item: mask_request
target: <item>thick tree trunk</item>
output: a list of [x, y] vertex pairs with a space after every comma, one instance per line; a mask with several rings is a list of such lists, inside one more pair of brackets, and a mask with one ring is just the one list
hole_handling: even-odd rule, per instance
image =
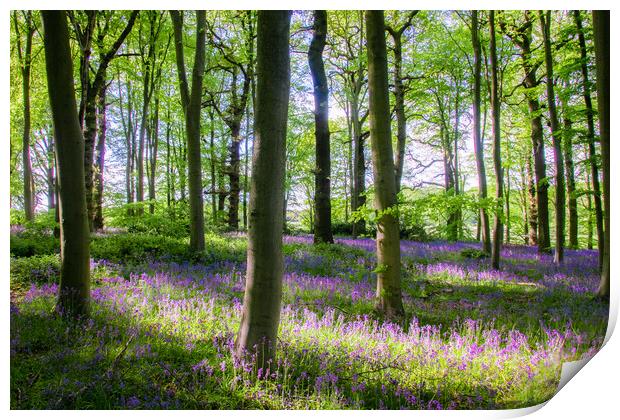
[[96, 147], [96, 164], [94, 173], [95, 177], [94, 196], [94, 203], [95, 207], [93, 225], [93, 230], [100, 230], [104, 228], [103, 213], [103, 193], [105, 157], [106, 128], [106, 85], [103, 84], [98, 94], [98, 126], [99, 130], [98, 135], [98, 141]]
[[601, 273], [601, 281], [596, 294], [608, 300], [610, 295], [610, 168], [610, 68], [610, 10], [594, 10], [592, 13], [593, 17], [594, 37], [596, 64], [598, 107], [600, 130], [603, 178], [604, 220], [605, 224], [603, 256], [603, 267]]
[[286, 140], [290, 79], [289, 34], [291, 11], [258, 11], [257, 82], [254, 145], [250, 194], [247, 269], [242, 319], [235, 345], [237, 357], [256, 356], [256, 368], [274, 367], [281, 302], [283, 267], [282, 241]]
[[65, 316], [76, 318], [87, 314], [89, 310], [89, 288], [90, 276], [88, 215], [86, 207], [83, 158], [84, 154], [83, 139], [79, 123], [73, 83], [73, 70], [66, 16], [65, 11], [42, 11], [44, 30], [44, 40], [48, 89], [53, 120], [58, 170], [59, 208], [61, 224], [61, 263], [59, 293], [57, 310]]
[[196, 36], [196, 45], [193, 70], [192, 71], [192, 84], [190, 93], [186, 77], [183, 52], [182, 17], [178, 11], [170, 11], [173, 20], [177, 67], [186, 125], [188, 178], [190, 202], [190, 248], [194, 251], [203, 251], [205, 246], [204, 235], [204, 216], [201, 168], [200, 131], [200, 116], [202, 85], [205, 63], [205, 41], [206, 19], [205, 11], [197, 11]]
[[333, 238], [331, 226], [331, 187], [330, 183], [331, 171], [329, 119], [328, 114], [329, 107], [328, 103], [329, 93], [322, 54], [326, 43], [327, 27], [327, 12], [323, 10], [315, 10], [314, 17], [313, 37], [308, 51], [308, 60], [314, 86], [315, 146], [316, 165], [315, 172], [315, 194], [314, 243], [333, 243]]
[[[499, 269], [503, 229], [503, 223], [502, 225], [504, 205], [503, 193], [504, 189], [503, 174], [501, 156], [501, 148], [500, 111], [501, 105], [499, 100], [498, 73], [498, 67], [496, 47], [495, 22], [495, 13], [492, 9], [489, 13], [490, 43], [491, 79], [491, 97], [492, 117], [493, 139], [493, 151], [494, 165], [496, 180], [496, 190], [497, 208], [494, 214], [493, 243], [491, 259], [493, 269]], [[478, 40], [476, 35], [475, 39], [474, 44]], [[509, 213], [509, 206], [506, 212]]]
[[[481, 47], [479, 39], [478, 16], [477, 10], [472, 10], [472, 41], [474, 52], [474, 101], [473, 99], [474, 130], [473, 137], [477, 171], [478, 175], [479, 197], [482, 201], [487, 198], [487, 184], [483, 153], [484, 153], [481, 135], [481, 115], [480, 111], [481, 95]], [[481, 206], [480, 210], [481, 230], [481, 235], [483, 250], [490, 254], [491, 252], [491, 240], [488, 214], [485, 208]]]
[[380, 215], [377, 224], [377, 261], [378, 265], [377, 282], [377, 310], [388, 318], [399, 319], [404, 313], [402, 301], [400, 279], [400, 243], [393, 155], [392, 146], [386, 45], [385, 36], [384, 15], [383, 11], [366, 11], [367, 46], [368, 50], [369, 109], [373, 170], [375, 185], [375, 206]]
[[580, 11], [574, 10], [573, 14], [577, 29], [580, 48], [581, 60], [581, 69], [583, 81], [583, 93], [586, 110], [588, 133], [589, 156], [592, 186], [594, 193], [594, 202], [599, 254], [599, 268], [602, 268], [603, 260], [603, 252], [605, 239], [604, 235], [603, 206], [601, 196], [601, 191], [599, 177], [599, 171], [596, 156], [594, 119], [594, 113], [590, 89], [590, 85], [587, 65], [588, 61], [587, 52]]
[[539, 15], [544, 42], [546, 73], [547, 80], [546, 84], [547, 96], [547, 103], [550, 117], [554, 155], [555, 173], [555, 182], [556, 186], [555, 197], [555, 250], [554, 261], [556, 265], [562, 264], [564, 255], [565, 229], [565, 200], [564, 163], [561, 144], [560, 130], [557, 113], [554, 86], [553, 60], [551, 48], [550, 31], [551, 11], [546, 11], [546, 19], [542, 11], [539, 11]]

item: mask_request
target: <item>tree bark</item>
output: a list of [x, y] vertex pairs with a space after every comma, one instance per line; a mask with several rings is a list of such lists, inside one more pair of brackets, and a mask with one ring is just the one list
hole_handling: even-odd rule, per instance
[[159, 98], [155, 97], [154, 112], [152, 122], [152, 135], [150, 136], [149, 147], [149, 156], [150, 160], [149, 169], [150, 172], [148, 185], [149, 189], [149, 213], [153, 215], [155, 210], [156, 190], [156, 180], [157, 158], [159, 143]]
[[583, 81], [583, 93], [586, 110], [588, 133], [588, 146], [592, 186], [594, 193], [594, 200], [599, 256], [599, 268], [602, 268], [603, 260], [603, 252], [605, 239], [604, 234], [603, 206], [601, 198], [601, 191], [599, 177], [599, 171], [596, 156], [595, 137], [594, 114], [590, 89], [590, 84], [587, 65], [588, 61], [587, 52], [580, 11], [574, 10], [573, 14], [577, 29], [580, 48], [581, 60], [581, 69]]
[[103, 195], [105, 156], [106, 130], [106, 92], [107, 86], [103, 83], [98, 94], [98, 139], [96, 147], [96, 157], [94, 174], [95, 178], [94, 195], [94, 202], [95, 208], [94, 212], [93, 227], [94, 230], [100, 230], [104, 228], [103, 211]]
[[[495, 13], [492, 9], [489, 13], [490, 43], [491, 81], [491, 96], [492, 118], [493, 140], [493, 151], [494, 165], [496, 180], [496, 192], [497, 206], [494, 215], [493, 242], [491, 260], [492, 268], [499, 269], [503, 229], [503, 216], [504, 204], [503, 193], [504, 189], [503, 174], [501, 156], [501, 148], [500, 111], [501, 105], [499, 100], [498, 75], [498, 67], [496, 47], [495, 22]], [[506, 211], [509, 212], [509, 206]]]
[[375, 182], [375, 205], [379, 214], [376, 237], [378, 270], [377, 275], [377, 310], [388, 318], [397, 319], [403, 316], [404, 312], [402, 301], [400, 279], [400, 246], [398, 213], [391, 132], [386, 43], [385, 38], [384, 11], [366, 11], [366, 19], [368, 58], [369, 108], [373, 171]]
[[396, 187], [397, 191], [400, 191], [402, 177], [404, 165], [406, 142], [406, 130], [407, 118], [405, 112], [405, 106], [404, 95], [405, 91], [402, 72], [402, 36], [406, 29], [411, 26], [411, 20], [419, 11], [411, 11], [407, 20], [400, 28], [392, 28], [386, 25], [386, 29], [390, 34], [393, 40], [394, 45], [393, 49], [394, 53], [394, 98], [395, 100], [394, 107], [397, 123], [397, 151], [395, 159], [395, 165]]
[[30, 152], [31, 120], [30, 92], [31, 76], [32, 44], [35, 28], [32, 19], [32, 11], [24, 11], [26, 29], [25, 30], [26, 41], [24, 51], [22, 51], [17, 15], [17, 11], [13, 11], [13, 17], [15, 29], [17, 37], [17, 50], [22, 78], [23, 112], [22, 155], [23, 177], [23, 192], [25, 219], [29, 221], [33, 220], [35, 211], [34, 194], [34, 185]]
[[527, 89], [525, 95], [527, 100], [530, 117], [530, 130], [534, 163], [536, 202], [537, 226], [537, 240], [539, 252], [547, 252], [550, 246], [548, 199], [548, 183], [546, 171], [543, 130], [539, 99], [534, 89], [539, 83], [536, 72], [540, 64], [532, 59], [531, 43], [532, 39], [532, 23], [530, 11], [525, 10], [525, 23], [514, 33], [508, 34], [516, 45], [520, 48], [523, 67], [525, 75], [523, 86]]
[[598, 107], [600, 130], [603, 178], [604, 219], [605, 223], [603, 257], [603, 268], [601, 272], [601, 279], [597, 295], [609, 300], [610, 292], [610, 178], [610, 112], [609, 107], [610, 101], [610, 10], [594, 10], [592, 13], [593, 21], [596, 64]]
[[556, 186], [555, 197], [555, 249], [554, 262], [557, 266], [563, 263], [564, 253], [565, 231], [565, 200], [564, 163], [561, 144], [560, 130], [557, 113], [554, 86], [553, 58], [551, 48], [550, 31], [551, 11], [546, 11], [546, 19], [542, 11], [539, 11], [539, 15], [543, 37], [545, 54], [547, 102], [551, 125], [555, 170], [555, 182]]
[[[97, 120], [96, 103], [97, 97], [102, 85], [105, 84], [105, 76], [107, 68], [131, 30], [138, 14], [138, 11], [133, 11], [123, 31], [108, 50], [102, 53], [96, 70], [94, 79], [90, 82], [89, 72], [90, 54], [90, 47], [82, 53], [88, 57], [83, 57], [82, 61], [86, 69], [81, 69], [86, 79], [86, 94], [83, 93], [83, 119], [84, 157], [84, 176], [86, 192], [86, 201], [88, 214], [89, 226], [92, 232], [94, 225], [94, 212], [95, 208], [94, 199], [94, 160], [97, 131]], [[95, 15], [95, 22], [97, 17], [97, 12], [93, 12]]]
[[[472, 41], [474, 53], [474, 98], [473, 102], [474, 130], [473, 137], [477, 171], [478, 175], [479, 195], [480, 200], [484, 201], [487, 197], [487, 184], [483, 153], [484, 153], [481, 137], [481, 115], [480, 110], [481, 98], [481, 47], [479, 38], [478, 17], [478, 10], [472, 10]], [[486, 209], [482, 206], [480, 209], [481, 233], [481, 238], [484, 252], [491, 253], [491, 242], [489, 222], [489, 218]]]
[[281, 303], [283, 267], [282, 240], [286, 141], [290, 80], [289, 35], [291, 11], [258, 11], [257, 88], [254, 144], [250, 195], [247, 269], [242, 318], [235, 345], [237, 357], [255, 356], [257, 369], [274, 365]]
[[333, 243], [333, 238], [331, 226], [331, 187], [330, 183], [331, 171], [329, 119], [328, 115], [329, 107], [328, 103], [329, 93], [322, 54], [326, 43], [327, 29], [327, 12], [323, 10], [315, 10], [314, 15], [313, 37], [308, 51], [308, 60], [313, 82], [314, 91], [315, 143], [316, 166], [314, 175], [315, 179], [315, 194], [314, 243]]
[[195, 252], [204, 250], [205, 243], [204, 238], [204, 220], [203, 197], [201, 168], [200, 131], [200, 115], [202, 86], [205, 64], [205, 41], [206, 19], [205, 11], [197, 11], [196, 36], [196, 45], [193, 70], [192, 71], [192, 84], [190, 93], [186, 77], [183, 50], [183, 40], [182, 35], [183, 23], [181, 14], [177, 11], [170, 12], [173, 21], [177, 66], [182, 100], [186, 123], [187, 149], [188, 178], [190, 202], [190, 248]]
[[83, 139], [78, 118], [73, 81], [73, 70], [66, 16], [65, 11], [42, 11], [44, 30], [44, 43], [49, 97], [52, 113], [58, 170], [59, 207], [61, 226], [61, 261], [59, 295], [56, 309], [63, 315], [74, 318], [88, 314], [90, 294], [89, 287], [90, 276], [88, 215], [86, 205], [83, 165], [84, 154]]
[[568, 112], [568, 107], [565, 100], [562, 101], [563, 125], [562, 135], [564, 146], [565, 172], [566, 184], [566, 191], [568, 198], [569, 239], [568, 244], [569, 248], [577, 250], [579, 246], [578, 239], [578, 212], [577, 199], [575, 196], [575, 174], [573, 156], [573, 135], [572, 120]]
[[532, 156], [528, 154], [526, 161], [527, 178], [529, 201], [529, 226], [528, 245], [538, 245], [538, 226], [537, 203], [536, 188], [534, 180], [534, 176], [532, 166]]

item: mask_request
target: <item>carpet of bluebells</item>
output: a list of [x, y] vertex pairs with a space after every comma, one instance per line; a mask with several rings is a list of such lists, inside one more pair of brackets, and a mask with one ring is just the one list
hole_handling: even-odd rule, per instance
[[[184, 261], [164, 256], [148, 257], [132, 262], [93, 259], [92, 316], [78, 323], [69, 323], [53, 314], [57, 285], [54, 281], [15, 286], [12, 278], [10, 327], [11, 377], [11, 408], [18, 409], [258, 409], [262, 408], [285, 409], [476, 409], [519, 408], [544, 402], [555, 393], [562, 363], [593, 355], [601, 346], [607, 323], [608, 305], [593, 299], [598, 280], [596, 251], [566, 251], [566, 264], [557, 270], [550, 255], [538, 255], [533, 247], [509, 246], [503, 250], [501, 271], [490, 269], [489, 259], [477, 254], [478, 244], [437, 242], [423, 243], [402, 241], [403, 297], [407, 318], [398, 324], [383, 321], [374, 311], [376, 257], [373, 239], [338, 239], [335, 245], [313, 246], [311, 236], [285, 237], [285, 275], [277, 358], [269, 369], [255, 373], [250, 365], [232, 358], [231, 351], [240, 318], [245, 272], [245, 237], [231, 234], [211, 247], [203, 258]], [[39, 278], [46, 273], [33, 272], [31, 278]]]

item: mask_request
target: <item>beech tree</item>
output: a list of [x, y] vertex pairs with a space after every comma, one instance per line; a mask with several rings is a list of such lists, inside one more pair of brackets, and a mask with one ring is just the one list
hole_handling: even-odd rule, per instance
[[[592, 184], [594, 203], [598, 244], [598, 250], [604, 249], [605, 238], [604, 233], [605, 230], [603, 216], [603, 210], [598, 163], [596, 157], [594, 117], [594, 112], [591, 95], [591, 89], [589, 77], [587, 51], [581, 14], [580, 11], [572, 11], [577, 29], [580, 51], [581, 61], [580, 59], [582, 78], [584, 103], [586, 108], [586, 112], [588, 140], [588, 151], [590, 174], [590, 179]], [[599, 253], [599, 265], [602, 269], [603, 259], [603, 253]]]
[[[474, 130], [473, 135], [474, 147], [478, 177], [479, 195], [481, 200], [487, 199], [487, 187], [486, 172], [484, 162], [484, 154], [483, 145], [481, 137], [481, 113], [480, 109], [481, 101], [481, 47], [479, 37], [478, 10], [472, 10], [472, 26], [471, 30], [472, 36], [472, 42], [474, 53], [474, 87], [473, 112], [474, 122], [473, 126]], [[488, 214], [485, 207], [481, 205], [480, 212], [480, 221], [481, 237], [484, 251], [491, 254], [491, 240]]]
[[23, 194], [25, 217], [28, 221], [33, 220], [34, 216], [34, 184], [33, 179], [30, 149], [31, 127], [31, 113], [30, 96], [31, 76], [32, 46], [33, 38], [36, 28], [35, 24], [32, 18], [32, 11], [27, 11], [23, 12], [24, 22], [25, 44], [22, 49], [22, 39], [19, 20], [17, 11], [13, 11], [12, 16], [17, 42], [16, 46], [22, 79], [23, 113], [22, 150], [23, 180]]
[[89, 312], [90, 286], [89, 234], [89, 228], [84, 179], [84, 140], [79, 124], [73, 79], [73, 67], [66, 13], [62, 11], [42, 11], [44, 30], [44, 41], [48, 88], [54, 129], [55, 147], [57, 157], [60, 225], [61, 260], [59, 294], [57, 309], [63, 315], [74, 318], [85, 315]]
[[491, 71], [491, 97], [492, 119], [493, 141], [493, 156], [496, 181], [496, 198], [499, 202], [495, 212], [493, 233], [492, 260], [492, 268], [499, 269], [501, 247], [502, 241], [503, 225], [502, 221], [503, 217], [503, 192], [504, 188], [503, 181], [503, 171], [501, 157], [501, 114], [500, 116], [501, 104], [499, 98], [498, 73], [498, 66], [496, 40], [495, 19], [495, 11], [491, 10], [489, 13], [489, 20], [490, 40], [489, 44]]
[[610, 295], [610, 242], [609, 238], [610, 228], [610, 114], [609, 106], [610, 102], [610, 10], [596, 10], [592, 12], [594, 32], [594, 39], [596, 62], [597, 88], [601, 146], [603, 162], [602, 166], [603, 172], [603, 184], [605, 240], [603, 250], [599, 249], [603, 256], [603, 267], [601, 273], [601, 281], [596, 294], [608, 300]]
[[400, 281], [401, 270], [400, 263], [400, 246], [396, 191], [396, 183], [391, 136], [391, 129], [386, 45], [384, 15], [384, 11], [367, 11], [365, 16], [368, 54], [370, 135], [372, 151], [373, 171], [375, 182], [375, 205], [378, 213], [376, 241], [377, 249], [377, 310], [388, 318], [400, 318], [404, 313]]
[[545, 59], [546, 69], [546, 79], [547, 101], [550, 119], [551, 129], [551, 134], [553, 143], [555, 170], [555, 182], [556, 186], [555, 199], [555, 251], [554, 262], [559, 265], [563, 262], [564, 252], [565, 230], [565, 201], [564, 163], [561, 143], [560, 130], [557, 113], [554, 85], [555, 82], [554, 77], [550, 30], [551, 26], [551, 12], [547, 10], [546, 19], [542, 11], [539, 11], [539, 15], [544, 42]]
[[290, 80], [289, 36], [291, 11], [259, 11], [257, 27], [257, 78], [252, 175], [250, 189], [247, 267], [242, 317], [235, 345], [237, 357], [245, 357], [249, 354], [256, 355], [256, 368], [267, 367], [274, 362], [281, 303], [283, 266], [282, 241], [286, 141]]
[[315, 218], [314, 239], [315, 243], [334, 243], [331, 228], [331, 190], [330, 183], [331, 171], [330, 146], [328, 88], [322, 54], [325, 46], [327, 33], [327, 11], [317, 10], [314, 15], [313, 37], [309, 48], [308, 57], [309, 66], [311, 71], [314, 89], [314, 103], [316, 154], [315, 183]]
[[185, 125], [187, 144], [188, 181], [189, 187], [190, 209], [190, 248], [194, 251], [203, 251], [205, 246], [204, 231], [204, 218], [200, 138], [200, 116], [202, 87], [205, 65], [205, 44], [206, 16], [205, 11], [196, 11], [196, 34], [194, 63], [192, 71], [192, 77], [191, 92], [187, 80], [183, 47], [183, 15], [178, 11], [170, 11], [173, 24], [177, 67], [182, 104], [185, 116]]

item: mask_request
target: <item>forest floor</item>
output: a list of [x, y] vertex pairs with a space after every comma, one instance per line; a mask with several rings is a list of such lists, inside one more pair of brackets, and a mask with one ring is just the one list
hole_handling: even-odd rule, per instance
[[488, 259], [480, 255], [477, 243], [402, 242], [403, 296], [407, 319], [398, 325], [382, 321], [373, 310], [376, 259], [373, 239], [337, 239], [337, 244], [314, 246], [309, 236], [285, 236], [285, 274], [277, 359], [270, 370], [253, 375], [251, 367], [232, 359], [231, 352], [240, 317], [244, 286], [246, 239], [241, 235], [207, 235], [207, 251], [200, 255], [186, 256], [186, 240], [133, 234], [99, 235], [92, 240], [92, 313], [89, 319], [72, 325], [53, 314], [57, 289], [58, 255], [40, 250], [44, 239], [30, 239], [20, 232], [11, 232], [11, 409], [113, 409], [126, 408], [256, 409], [375, 408], [400, 409], [483, 409], [527, 407], [548, 400], [556, 391], [562, 363], [595, 354], [603, 343], [608, 317], [608, 305], [593, 299], [598, 280], [596, 251], [566, 251], [566, 265], [556, 270], [549, 255], [538, 255], [533, 247], [509, 246], [503, 249], [501, 271], [491, 270]]

